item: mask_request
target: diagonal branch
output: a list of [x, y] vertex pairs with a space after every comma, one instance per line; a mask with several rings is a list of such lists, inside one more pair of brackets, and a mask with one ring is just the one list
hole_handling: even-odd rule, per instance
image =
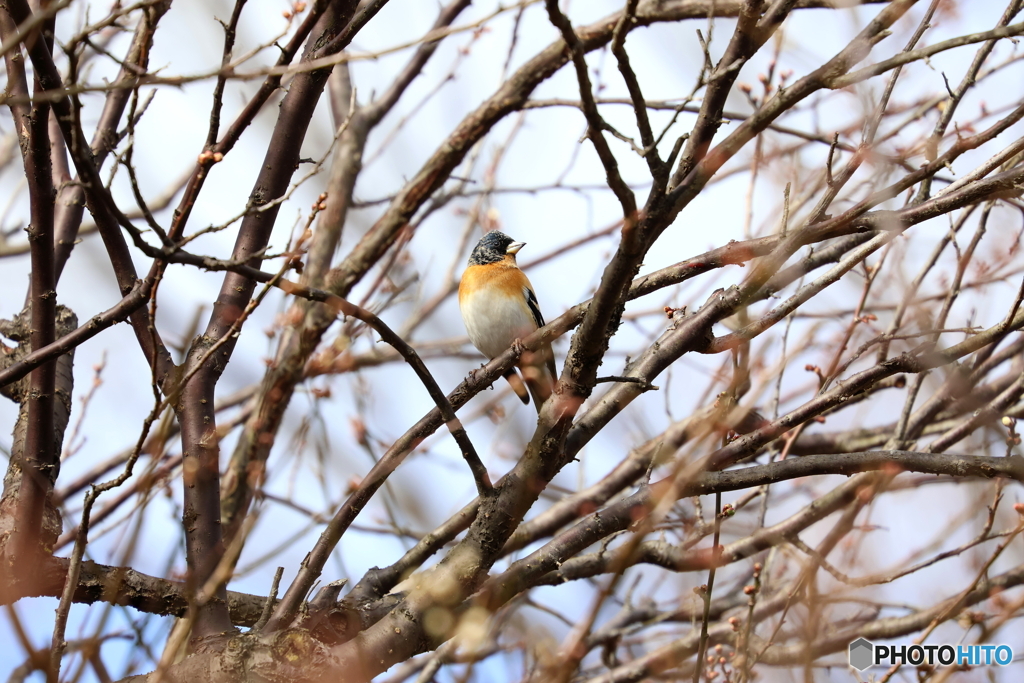
[[[559, 30], [568, 49], [575, 69], [581, 96], [582, 109], [588, 123], [587, 136], [591, 141], [605, 170], [608, 185], [619, 200], [626, 223], [625, 230], [633, 223], [637, 209], [635, 197], [622, 178], [614, 155], [610, 149], [604, 133], [609, 127], [600, 115], [597, 108], [585, 58], [583, 46], [569, 20], [558, 8], [558, 0], [546, 0], [546, 7], [551, 23]], [[634, 1], [624, 12], [615, 33], [624, 37], [622, 25], [629, 20], [636, 4]]]
[[135, 311], [144, 306], [149, 299], [152, 282], [140, 280], [127, 296], [111, 308], [95, 316], [72, 332], [33, 352], [16, 362], [9, 365], [0, 371], [0, 387], [16, 382], [41, 365], [70, 351], [115, 324], [124, 321]]
[[[655, 183], [652, 193], [662, 193], [667, 185], [669, 169], [658, 154], [657, 145], [648, 115], [647, 106], [635, 72], [632, 67], [625, 46], [627, 32], [626, 27], [634, 20], [639, 0], [628, 0], [612, 36], [611, 50], [617, 61], [618, 68], [626, 84], [632, 104], [643, 147], [642, 152]], [[595, 103], [591, 94], [591, 104]]]

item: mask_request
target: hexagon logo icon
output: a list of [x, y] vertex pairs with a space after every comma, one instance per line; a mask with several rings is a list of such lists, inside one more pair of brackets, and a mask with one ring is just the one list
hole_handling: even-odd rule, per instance
[[869, 641], [863, 638], [859, 638], [849, 644], [849, 660], [850, 666], [860, 671], [864, 670], [871, 666], [873, 662], [873, 644]]

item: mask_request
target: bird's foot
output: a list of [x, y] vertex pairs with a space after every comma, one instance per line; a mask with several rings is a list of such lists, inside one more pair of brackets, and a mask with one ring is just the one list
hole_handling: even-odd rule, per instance
[[516, 338], [511, 342], [511, 347], [517, 357], [522, 355], [526, 350], [526, 348], [523, 342], [520, 338]]

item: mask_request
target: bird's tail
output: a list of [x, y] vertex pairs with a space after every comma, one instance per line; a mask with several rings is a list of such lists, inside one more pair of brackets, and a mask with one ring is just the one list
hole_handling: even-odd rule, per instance
[[550, 347], [533, 352], [525, 351], [520, 359], [520, 367], [523, 373], [523, 378], [531, 396], [538, 414], [546, 400], [550, 397], [554, 390], [557, 379], [553, 353]]
[[523, 404], [529, 404], [529, 396], [527, 388], [522, 379], [518, 374], [515, 368], [509, 368], [509, 370], [505, 372], [504, 376], [517, 396], [519, 397]]

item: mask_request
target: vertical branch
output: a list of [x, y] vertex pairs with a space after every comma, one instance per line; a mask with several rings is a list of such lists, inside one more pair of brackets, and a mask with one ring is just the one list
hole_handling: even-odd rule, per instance
[[[53, 190], [48, 129], [49, 105], [38, 101], [34, 105], [10, 104], [21, 147], [30, 200], [30, 223], [28, 229], [31, 257], [31, 274], [29, 300], [28, 340], [32, 350], [38, 350], [55, 340], [56, 296], [54, 289], [53, 248]], [[8, 556], [25, 558], [53, 542], [43, 525], [45, 507], [59, 468], [54, 441], [54, 395], [56, 379], [56, 361], [49, 361], [31, 372], [27, 394], [22, 397], [27, 406], [28, 421], [20, 456], [11, 466], [20, 468], [15, 518], [14, 545], [8, 547]], [[28, 97], [28, 86], [21, 48], [16, 48], [5, 56], [8, 75], [8, 93]], [[0, 18], [3, 33], [10, 35], [16, 27], [5, 12]], [[42, 43], [38, 31], [31, 40]], [[41, 89], [37, 81], [36, 92]]]
[[[698, 683], [705, 665], [704, 661], [708, 640], [708, 630], [710, 619], [711, 602], [713, 591], [717, 565], [717, 561], [713, 559], [709, 571], [707, 584], [701, 587], [701, 597], [703, 601], [703, 614], [702, 614], [700, 635], [693, 675], [693, 683]], [[715, 508], [714, 531], [712, 549], [712, 558], [717, 558], [720, 552], [719, 548], [722, 508], [720, 491], [715, 493]]]
[[[222, 490], [222, 511], [226, 539], [232, 538], [244, 518], [296, 385], [302, 380], [306, 363], [337, 314], [330, 306], [301, 301], [294, 304], [296, 311], [302, 312], [302, 324], [284, 331], [273, 363], [265, 375], [253, 414], [247, 422], [229, 463]], [[362, 168], [363, 154], [369, 134], [393, 107], [436, 50], [439, 41], [422, 44], [393, 83], [379, 98], [364, 106], [356, 106], [348, 66], [340, 65], [332, 74], [330, 86], [335, 127], [344, 127], [338, 138], [327, 186], [326, 207], [320, 214], [302, 277], [303, 284], [320, 287], [326, 279], [351, 206], [353, 189]], [[432, 28], [436, 30], [449, 26], [470, 3], [466, 0], [452, 0], [440, 13]]]
[[[222, 487], [221, 513], [225, 527], [225, 538], [229, 543], [239, 531], [262, 475], [265, 464], [295, 387], [301, 381], [306, 362], [336, 315], [329, 307], [305, 301], [296, 301], [292, 306], [302, 317], [302, 325], [283, 330], [274, 361], [263, 379], [252, 416], [246, 423], [229, 462]], [[362, 110], [348, 111], [348, 105], [353, 104], [348, 64], [340, 64], [331, 75], [331, 96], [344, 110], [345, 121], [336, 120], [334, 124], [346, 126], [338, 138], [327, 186], [326, 209], [320, 213], [302, 276], [303, 283], [320, 286], [341, 237], [356, 180], [362, 168], [362, 155], [370, 128]]]
[[619, 70], [627, 86], [633, 105], [636, 120], [643, 146], [643, 154], [656, 185], [657, 193], [663, 191], [668, 178], [667, 170], [657, 151], [655, 139], [647, 111], [647, 105], [642, 93], [637, 76], [631, 66], [628, 54], [625, 49], [625, 42], [627, 34], [627, 26], [635, 20], [638, 0], [627, 0], [627, 4], [615, 29], [611, 43], [611, 49], [617, 60]]
[[729, 94], [740, 70], [772, 32], [766, 31], [758, 35], [757, 25], [763, 0], [745, 0], [737, 20], [737, 25], [729, 44], [722, 57], [709, 77], [709, 81], [696, 122], [688, 138], [677, 169], [672, 180], [672, 185], [678, 185], [706, 154], [715, 135], [723, 121], [721, 114]]
[[[95, 220], [107, 251], [122, 296], [126, 295], [136, 286], [137, 278], [134, 262], [115, 215], [116, 209], [95, 165], [91, 152], [86, 146], [78, 108], [73, 106], [71, 98], [67, 95], [53, 99], [51, 104], [73, 162], [84, 189], [87, 205]], [[155, 331], [146, 309], [138, 309], [129, 317], [136, 337], [148, 361], [157, 368], [158, 377], [165, 378], [173, 366], [170, 356]], [[43, 90], [60, 92], [65, 89], [60, 74], [44, 41], [36, 40], [25, 45], [33, 65], [36, 77]], [[16, 24], [22, 24], [32, 16], [26, 0], [8, 0], [5, 7], [12, 22], [7, 21], [0, 25], [0, 36], [6, 41], [12, 40]]]
[[[58, 280], [75, 244], [85, 208], [85, 190], [80, 180], [72, 181], [68, 176], [67, 181], [59, 183], [56, 204], [55, 227], [55, 272]], [[115, 83], [121, 86], [134, 82], [146, 71], [150, 49], [157, 23], [170, 6], [171, 1], [167, 0], [144, 8], [125, 59]], [[95, 166], [100, 168], [117, 143], [117, 127], [133, 89], [126, 87], [116, 87], [109, 90], [90, 146]], [[54, 145], [59, 147], [57, 162], [63, 173], [69, 175], [64, 145], [55, 139]], [[60, 126], [55, 117], [53, 126], [55, 138], [60, 133]]]
[[[27, 122], [28, 144], [22, 147], [30, 200], [30, 221], [28, 236], [31, 252], [31, 270], [30, 293], [31, 348], [36, 351], [55, 340], [56, 301], [53, 240], [54, 194], [51, 170], [48, 125], [50, 106], [39, 98], [32, 105]], [[54, 395], [56, 375], [56, 361], [49, 361], [30, 374], [29, 405], [29, 419], [18, 512], [17, 555], [22, 556], [36, 545], [37, 535], [41, 530], [45, 501], [52, 490], [59, 466], [54, 440]], [[34, 88], [38, 95], [42, 88], [37, 80]]]
[[[585, 318], [572, 340], [565, 371], [561, 380], [571, 382], [575, 394], [584, 397], [588, 396], [595, 382], [597, 370], [621, 319], [629, 283], [636, 274], [647, 251], [676, 215], [671, 196], [679, 190], [675, 189], [670, 194], [652, 193], [636, 226], [627, 221], [616, 254], [602, 273], [601, 282]], [[670, 183], [677, 185], [707, 154], [707, 150], [722, 121], [721, 115], [728, 95], [740, 69], [781, 24], [794, 4], [793, 0], [778, 0], [761, 16], [763, 1], [747, 0], [743, 5], [733, 37], [708, 86], [697, 122], [687, 142], [686, 151]]]
[[221, 63], [221, 72], [218, 76], [213, 95], [213, 105], [211, 111], [206, 147], [211, 148], [216, 144], [219, 131], [224, 89], [229, 75], [228, 68], [231, 62], [238, 24], [242, 9], [248, 0], [236, 0], [235, 5], [228, 23], [223, 24], [224, 32], [224, 44]]
[[[619, 171], [617, 161], [604, 136], [604, 131], [607, 127], [597, 108], [585, 58], [585, 53], [582, 43], [571, 25], [570, 20], [558, 9], [558, 0], [546, 0], [546, 7], [551, 23], [559, 30], [568, 49], [575, 69], [581, 96], [581, 105], [588, 124], [587, 136], [591, 141], [606, 172], [607, 183], [621, 204], [627, 229], [634, 222], [637, 208], [635, 196], [623, 180]], [[636, 6], [627, 8], [623, 15], [622, 22], [626, 22]], [[624, 41], [624, 33], [621, 26], [617, 28]]]
[[[184, 369], [190, 376], [181, 389], [174, 406], [181, 428], [183, 462], [184, 504], [183, 522], [186, 540], [186, 555], [191, 585], [196, 589], [206, 584], [220, 563], [225, 549], [221, 525], [219, 455], [214, 408], [214, 389], [235, 345], [234, 328], [250, 301], [256, 281], [230, 271], [225, 276], [204, 334], [191, 345]], [[299, 160], [300, 148], [313, 113], [331, 72], [330, 67], [298, 74], [292, 81], [280, 109], [280, 114], [249, 200], [252, 210], [242, 221], [231, 258], [257, 268], [261, 262], [261, 253], [268, 244], [280, 205], [273, 201], [284, 195]], [[344, 45], [334, 40], [344, 29], [355, 12], [357, 1], [331, 3], [311, 33], [303, 59], [307, 61], [327, 56], [343, 49]], [[201, 638], [231, 630], [225, 587], [221, 581], [213, 598], [197, 606], [192, 638]], [[207, 353], [214, 346], [219, 347], [215, 354]]]

